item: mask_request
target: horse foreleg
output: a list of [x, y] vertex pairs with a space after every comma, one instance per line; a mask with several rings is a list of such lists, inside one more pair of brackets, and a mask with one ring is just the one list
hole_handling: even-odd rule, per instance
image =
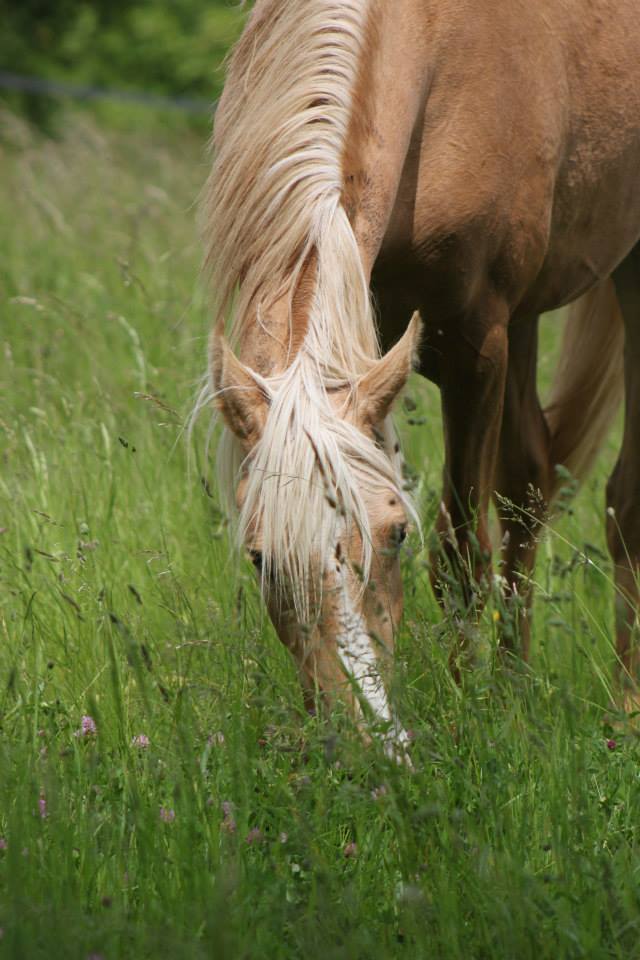
[[491, 551], [488, 530], [488, 511], [493, 487], [502, 416], [505, 381], [508, 360], [507, 307], [502, 301], [492, 301], [485, 310], [443, 332], [439, 371], [445, 439], [445, 457], [442, 500], [436, 525], [438, 544], [432, 554], [431, 577], [436, 594], [448, 614], [455, 619], [461, 648], [452, 655], [452, 666], [457, 676], [460, 654], [465, 652], [468, 621], [476, 618], [484, 603], [489, 586]]
[[550, 492], [549, 431], [538, 398], [536, 385], [538, 322], [537, 317], [519, 323], [509, 331], [509, 356], [499, 453], [496, 475], [496, 506], [502, 529], [502, 572], [505, 603], [504, 618], [500, 625], [501, 645], [509, 651], [517, 650], [524, 659], [528, 658], [530, 633], [530, 609], [532, 597], [531, 576], [534, 567], [540, 523], [543, 521]]
[[616, 624], [618, 668], [625, 706], [636, 710], [640, 705], [640, 640], [638, 624], [640, 561], [640, 247], [639, 244], [613, 275], [624, 321], [625, 333], [625, 414], [622, 446], [618, 460], [607, 487], [607, 539], [614, 565], [616, 589]]

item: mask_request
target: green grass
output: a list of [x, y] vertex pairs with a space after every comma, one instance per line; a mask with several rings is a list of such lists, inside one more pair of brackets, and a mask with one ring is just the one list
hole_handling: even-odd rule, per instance
[[[201, 142], [104, 133], [72, 116], [59, 143], [35, 141], [17, 120], [4, 116], [1, 183], [0, 332], [0, 718], [0, 956], [15, 958], [362, 958], [629, 958], [639, 956], [640, 745], [629, 726], [609, 726], [612, 589], [603, 539], [603, 487], [614, 442], [570, 510], [559, 516], [540, 549], [532, 667], [494, 670], [495, 627], [489, 610], [480, 630], [483, 661], [458, 691], [446, 669], [452, 634], [432, 598], [417, 537], [405, 554], [406, 618], [398, 643], [395, 697], [405, 724], [415, 731], [414, 772], [387, 762], [378, 747], [362, 748], [343, 716], [320, 722], [305, 717], [293, 667], [264, 616], [249, 565], [230, 555], [226, 524], [202, 477], [203, 426], [191, 475], [181, 427], [205, 359], [207, 317], [193, 204], [207, 169]], [[418, 409], [400, 416], [427, 528], [438, 498], [442, 446], [437, 392], [415, 382], [410, 390]], [[77, 737], [83, 714], [95, 718], [97, 735]], [[545, 333], [545, 371], [556, 339], [553, 321]]]

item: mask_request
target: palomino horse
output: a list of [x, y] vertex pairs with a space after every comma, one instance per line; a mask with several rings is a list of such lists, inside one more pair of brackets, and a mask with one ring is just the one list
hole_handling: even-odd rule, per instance
[[[319, 691], [330, 699], [341, 689], [356, 710], [381, 720], [390, 751], [407, 737], [394, 718], [382, 677], [403, 602], [398, 556], [413, 509], [403, 488], [399, 447], [388, 415], [413, 365], [440, 386], [446, 442], [439, 551], [453, 566], [473, 617], [481, 602], [476, 585], [487, 585], [490, 557], [487, 517], [491, 499], [498, 492], [528, 519], [503, 511], [505, 602], [527, 608], [537, 512], [529, 504], [532, 487], [548, 503], [558, 488], [556, 463], [580, 477], [592, 460], [622, 394], [622, 346], [625, 339], [626, 420], [621, 454], [608, 487], [608, 536], [616, 575], [618, 656], [624, 676], [633, 685], [639, 665], [634, 639], [640, 540], [640, 19], [637, 0], [314, 0], [258, 0], [232, 56], [214, 126], [215, 160], [207, 192], [206, 230], [218, 314], [211, 343], [211, 382], [200, 404], [214, 396], [226, 424], [218, 459], [238, 508], [241, 538], [252, 555], [275, 629], [296, 658], [309, 706]], [[573, 302], [551, 405], [543, 412], [535, 390], [538, 315]], [[369, 290], [374, 292], [383, 344], [396, 340], [414, 309], [426, 319], [421, 341], [419, 316], [382, 359]], [[527, 613], [519, 617], [520, 652], [528, 655]]]

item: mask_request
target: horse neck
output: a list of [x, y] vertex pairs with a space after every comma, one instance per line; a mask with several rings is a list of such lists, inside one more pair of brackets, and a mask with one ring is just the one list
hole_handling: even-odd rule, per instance
[[[367, 277], [369, 277], [383, 241], [388, 232], [401, 181], [406, 178], [407, 159], [413, 139], [418, 146], [422, 134], [423, 118], [431, 77], [428, 65], [434, 58], [439, 5], [431, 0], [384, 0], [375, 5], [376, 13], [368, 37], [367, 53], [363, 58], [354, 94], [352, 118], [343, 156], [344, 203], [349, 215]], [[412, 204], [413, 195], [405, 185], [407, 203]]]
[[[207, 213], [210, 255], [219, 302], [218, 323], [232, 311], [231, 336], [243, 359], [267, 376], [281, 372], [304, 349], [330, 378], [352, 380], [368, 369], [379, 351], [368, 291], [370, 269], [389, 217], [416, 112], [415, 79], [398, 54], [411, 33], [381, 0], [265, 0], [258, 3], [231, 60], [225, 91], [218, 109], [214, 139], [217, 153], [210, 184]], [[399, 72], [403, 89], [401, 108], [385, 88], [396, 85]], [[408, 9], [421, 6], [417, 0], [405, 0]]]

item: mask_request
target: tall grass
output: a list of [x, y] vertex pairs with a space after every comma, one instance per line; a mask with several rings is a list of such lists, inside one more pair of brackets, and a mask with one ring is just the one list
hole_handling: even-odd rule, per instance
[[[632, 728], [613, 720], [609, 679], [612, 669], [610, 565], [603, 546], [603, 483], [614, 446], [604, 454], [596, 474], [550, 528], [540, 549], [532, 665], [500, 670], [494, 666], [495, 624], [490, 608], [478, 631], [479, 665], [458, 690], [446, 667], [453, 636], [429, 591], [425, 555], [415, 537], [405, 555], [407, 611], [398, 646], [395, 696], [405, 724], [414, 732], [413, 771], [390, 764], [375, 745], [364, 750], [344, 717], [312, 720], [304, 715], [294, 670], [262, 612], [250, 568], [232, 557], [200, 442], [190, 479], [181, 428], [204, 362], [207, 316], [193, 204], [205, 175], [204, 150], [197, 140], [152, 142], [139, 135], [107, 135], [73, 116], [60, 142], [38, 141], [12, 117], [4, 116], [0, 194], [0, 347], [0, 605], [0, 954], [14, 958], [392, 958], [626, 958], [638, 956], [639, 897], [640, 750]], [[400, 416], [427, 530], [437, 502], [442, 448], [437, 392], [415, 381]], [[550, 366], [556, 321], [545, 332], [545, 370]]]

